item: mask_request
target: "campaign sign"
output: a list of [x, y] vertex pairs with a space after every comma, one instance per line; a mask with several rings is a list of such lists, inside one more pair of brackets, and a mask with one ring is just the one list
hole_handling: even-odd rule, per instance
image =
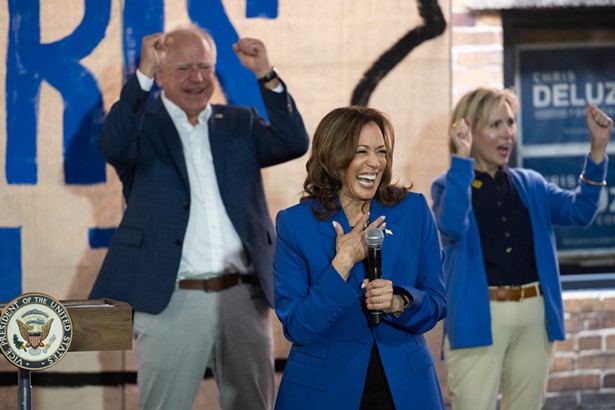
[[[560, 43], [548, 44], [517, 45], [516, 50], [515, 83], [519, 98], [517, 153], [519, 166], [535, 169], [549, 181], [565, 189], [573, 189], [577, 187], [585, 156], [589, 152], [590, 139], [586, 118], [586, 103], [594, 104], [611, 117], [615, 117], [615, 43], [589, 44]], [[607, 186], [602, 193], [598, 214], [589, 227], [555, 227], [557, 246], [560, 256], [582, 256], [607, 255], [615, 252], [615, 189]], [[615, 181], [615, 172], [611, 166], [606, 180]], [[613, 158], [613, 147], [608, 148]]]
[[[615, 186], [608, 186], [602, 190], [598, 212], [593, 222], [587, 227], [563, 227], [555, 226], [555, 232], [557, 247], [561, 256], [582, 256], [612, 254], [615, 250]], [[554, 183], [563, 189], [575, 189], [579, 183], [579, 175], [582, 170], [585, 156], [570, 156], [568, 157], [552, 157], [532, 158], [524, 160], [524, 167], [531, 168], [541, 173], [547, 181]], [[609, 166], [606, 181], [615, 181], [615, 167]]]
[[520, 99], [519, 137], [522, 149], [532, 145], [562, 143], [585, 143], [589, 141], [585, 117], [585, 107], [587, 102], [596, 105], [610, 116], [615, 118], [615, 44], [593, 45], [561, 44], [521, 45], [516, 48], [516, 86]]

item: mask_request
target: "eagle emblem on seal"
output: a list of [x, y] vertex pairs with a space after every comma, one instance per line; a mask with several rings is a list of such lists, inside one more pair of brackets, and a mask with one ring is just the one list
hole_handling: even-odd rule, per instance
[[53, 317], [41, 325], [33, 324], [28, 325], [24, 323], [17, 319], [16, 321], [18, 325], [21, 336], [27, 341], [19, 347], [25, 351], [29, 346], [36, 350], [39, 347], [48, 348], [51, 346], [43, 342], [48, 336], [50, 332], [53, 319]]

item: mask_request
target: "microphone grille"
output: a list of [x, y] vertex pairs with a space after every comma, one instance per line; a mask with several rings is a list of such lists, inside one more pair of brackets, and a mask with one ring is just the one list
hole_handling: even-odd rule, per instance
[[382, 231], [376, 228], [372, 228], [367, 231], [366, 236], [366, 240], [368, 247], [377, 247], [382, 245], [384, 239], [384, 235]]

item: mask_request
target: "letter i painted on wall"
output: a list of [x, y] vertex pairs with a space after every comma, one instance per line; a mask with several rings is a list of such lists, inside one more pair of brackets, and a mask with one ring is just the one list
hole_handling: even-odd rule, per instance
[[21, 253], [21, 227], [16, 228], [0, 228], [0, 302], [4, 302], [9, 301], [22, 293], [22, 276]]

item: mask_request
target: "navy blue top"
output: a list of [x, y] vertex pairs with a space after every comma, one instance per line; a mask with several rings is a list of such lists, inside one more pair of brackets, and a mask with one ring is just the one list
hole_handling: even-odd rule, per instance
[[532, 282], [538, 281], [538, 277], [535, 259], [532, 229], [529, 213], [514, 187], [508, 167], [498, 169], [494, 179], [489, 174], [481, 172], [475, 170], [475, 178], [472, 184], [472, 207], [476, 216], [481, 242], [484, 263], [489, 286], [520, 285]]

